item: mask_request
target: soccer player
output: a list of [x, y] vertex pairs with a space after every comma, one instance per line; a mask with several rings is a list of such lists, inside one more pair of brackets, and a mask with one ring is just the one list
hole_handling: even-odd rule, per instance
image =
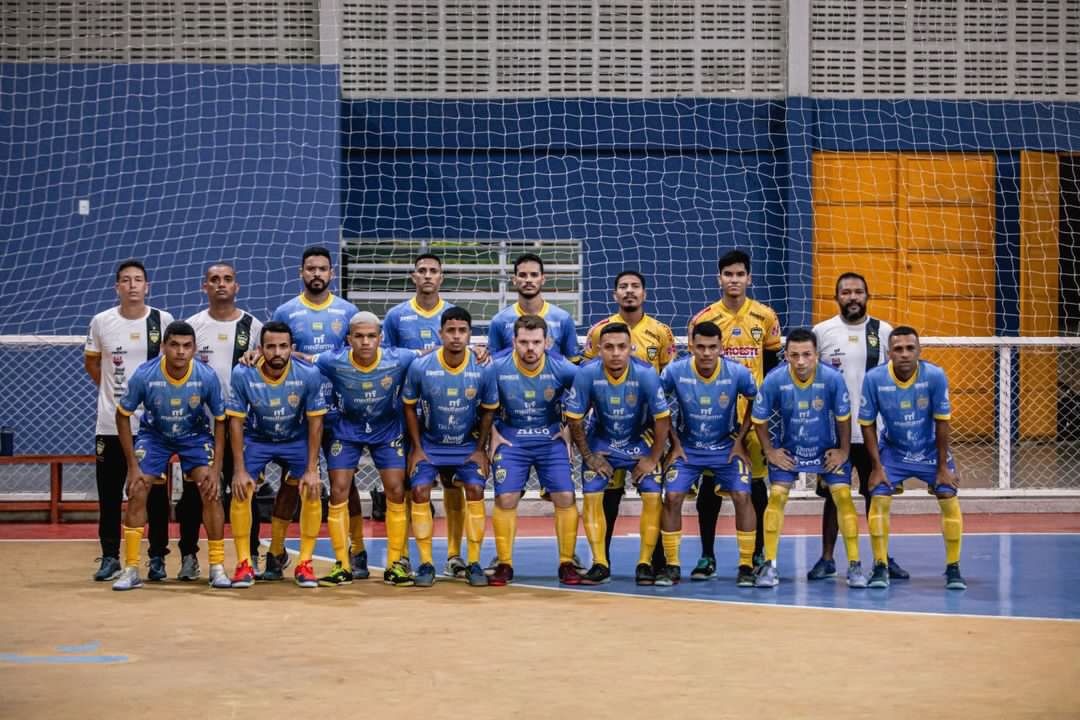
[[[658, 374], [676, 357], [675, 341], [671, 328], [645, 313], [646, 285], [644, 277], [636, 271], [624, 270], [615, 277], [614, 299], [618, 307], [617, 313], [597, 323], [588, 331], [583, 359], [594, 359], [598, 354], [599, 335], [603, 328], [611, 323], [624, 323], [631, 331], [632, 355], [650, 364]], [[610, 486], [605, 490], [603, 505], [607, 530], [604, 549], [610, 554], [610, 545], [622, 498], [625, 492], [625, 472], [617, 470]], [[653, 561], [654, 569], [661, 570], [665, 564], [662, 548], [658, 546]]]
[[492, 355], [513, 348], [513, 326], [517, 318], [524, 315], [535, 315], [544, 319], [548, 329], [548, 347], [572, 362], [579, 362], [579, 354], [575, 323], [570, 314], [558, 307], [551, 305], [542, 298], [542, 291], [545, 280], [543, 260], [535, 254], [525, 253], [516, 258], [513, 264], [513, 282], [519, 298], [514, 304], [502, 310], [493, 317], [489, 325], [488, 350]]
[[348, 347], [337, 352], [319, 354], [317, 368], [333, 385], [339, 412], [330, 431], [330, 443], [326, 458], [331, 483], [328, 528], [337, 563], [329, 575], [319, 580], [324, 587], [348, 584], [353, 576], [348, 548], [348, 498], [358, 464], [365, 447], [370, 454], [387, 494], [386, 530], [387, 534], [387, 564], [383, 580], [390, 585], [407, 586], [413, 583], [408, 567], [401, 561], [407, 542], [407, 518], [405, 502], [405, 462], [403, 442], [401, 391], [408, 368], [417, 354], [407, 349], [381, 347], [381, 323], [372, 312], [358, 312], [349, 321]]
[[298, 478], [302, 505], [300, 520], [301, 538], [299, 560], [294, 572], [296, 584], [307, 589], [318, 585], [310, 562], [321, 525], [321, 480], [318, 468], [318, 457], [322, 434], [323, 417], [327, 410], [322, 389], [322, 377], [316, 369], [301, 361], [292, 361], [292, 334], [287, 324], [271, 321], [261, 328], [259, 345], [261, 360], [256, 367], [240, 366], [232, 374], [226, 413], [230, 418], [229, 436], [234, 468], [230, 519], [238, 563], [231, 580], [233, 587], [251, 587], [256, 577], [251, 561], [252, 543], [247, 525], [251, 522], [251, 504], [256, 488], [255, 477], [259, 477], [269, 462], [277, 462], [290, 476]]
[[[772, 370], [761, 385], [753, 404], [752, 418], [758, 438], [769, 464], [770, 496], [765, 515], [764, 563], [755, 568], [755, 587], [775, 587], [779, 582], [776, 562], [785, 509], [791, 486], [801, 472], [819, 474], [828, 486], [842, 517], [855, 519], [850, 489], [851, 466], [848, 461], [851, 432], [851, 412], [848, 392], [841, 374], [820, 362], [814, 332], [798, 327], [787, 336], [785, 348], [786, 364]], [[842, 528], [849, 562], [847, 581], [850, 587], [863, 588], [868, 584], [859, 559], [857, 522], [845, 522]], [[768, 423], [775, 413], [780, 416], [779, 441], [775, 446], [770, 436]]]
[[[661, 486], [657, 471], [660, 460], [666, 448], [671, 424], [670, 413], [659, 378], [651, 366], [631, 356], [631, 336], [629, 328], [623, 323], [610, 323], [601, 330], [599, 340], [600, 358], [582, 366], [564, 403], [564, 413], [568, 421], [571, 437], [583, 459], [584, 527], [593, 556], [593, 564], [582, 578], [582, 584], [594, 585], [610, 581], [609, 562], [605, 548], [606, 524], [602, 507], [604, 491], [617, 469], [628, 470], [641, 498], [640, 553], [634, 577], [638, 585], [652, 585], [656, 579], [651, 561], [658, 538], [661, 510]], [[587, 435], [584, 420], [590, 408], [594, 411], [593, 423]]]
[[[691, 320], [688, 335], [692, 337], [694, 325], [705, 320], [713, 322], [722, 330], [725, 357], [741, 363], [749, 369], [756, 383], [760, 385], [765, 375], [779, 363], [779, 351], [781, 347], [780, 325], [774, 310], [746, 295], [752, 280], [750, 256], [742, 251], [733, 249], [718, 260], [718, 282], [722, 291], [722, 298], [699, 313]], [[721, 497], [705, 489], [697, 497], [702, 555], [691, 574], [691, 580], [705, 580], [715, 576], [715, 531], [721, 505]], [[755, 567], [762, 561], [764, 513], [769, 500], [765, 484], [766, 466], [756, 435], [752, 434], [747, 438], [747, 448], [751, 461], [751, 499], [756, 513], [756, 531], [754, 557]], [[738, 410], [740, 415], [748, 409], [741, 404]]]
[[[887, 349], [882, 346], [892, 330], [891, 324], [867, 314], [869, 295], [866, 279], [857, 273], [847, 272], [839, 276], [834, 295], [840, 311], [837, 315], [814, 326], [821, 361], [842, 373], [848, 390], [853, 416], [858, 416], [864, 372], [887, 361]], [[835, 576], [836, 568], [833, 555], [839, 529], [837, 507], [826, 485], [819, 478], [816, 493], [825, 499], [822, 517], [822, 555], [808, 573], [808, 580], [817, 580]], [[858, 476], [860, 493], [864, 498], [867, 515], [870, 508], [868, 481], [871, 469], [870, 459], [863, 443], [861, 429], [857, 421], [852, 427], [850, 462]], [[890, 579], [906, 579], [910, 576], [891, 556], [888, 560]], [[844, 517], [843, 522], [857, 524], [857, 517]]]
[[465, 486], [466, 500], [467, 571], [466, 578], [470, 585], [485, 586], [489, 582], [479, 562], [485, 526], [484, 488], [489, 467], [487, 448], [495, 410], [498, 406], [498, 391], [491, 366], [482, 366], [468, 346], [472, 327], [471, 314], [456, 306], [443, 312], [439, 337], [443, 344], [438, 350], [415, 360], [409, 368], [402, 394], [406, 430], [410, 444], [407, 466], [412, 496], [411, 520], [421, 562], [415, 576], [416, 587], [430, 587], [434, 584], [435, 571], [432, 561], [432, 539], [433, 523], [430, 505], [431, 487], [437, 474], [452, 471]]
[[499, 439], [493, 443], [492, 456], [495, 496], [493, 522], [498, 562], [489, 580], [491, 585], [504, 586], [513, 580], [512, 554], [517, 522], [517, 507], [531, 468], [535, 468], [542, 488], [549, 496], [555, 508], [555, 526], [559, 557], [558, 576], [561, 583], [569, 585], [581, 584], [574, 561], [579, 513], [576, 506], [568, 447], [560, 434], [562, 398], [573, 385], [577, 367], [559, 355], [546, 351], [546, 322], [538, 316], [523, 315], [514, 322], [514, 350], [495, 357], [493, 365], [500, 410], [496, 423]]
[[[160, 350], [162, 329], [174, 320], [170, 313], [148, 306], [145, 301], [150, 286], [143, 263], [132, 259], [120, 263], [115, 274], [115, 288], [119, 301], [117, 306], [97, 314], [91, 321], [84, 348], [84, 368], [98, 388], [95, 439], [96, 475], [99, 509], [98, 533], [102, 556], [93, 580], [101, 582], [115, 580], [121, 573], [120, 555], [122, 507], [128, 464], [119, 441], [119, 432], [116, 423], [116, 405], [126, 392], [129, 375], [145, 361], [157, 357]], [[146, 502], [146, 511], [149, 517], [150, 561], [148, 579], [156, 581], [166, 579], [165, 558], [168, 551], [169, 500], [166, 483], [162, 480], [151, 487]], [[135, 433], [138, 429], [138, 416], [123, 421]]]
[[[138, 566], [148, 492], [155, 479], [165, 473], [171, 455], [178, 455], [184, 473], [198, 486], [203, 506], [203, 521], [207, 533], [211, 588], [229, 588], [231, 583], [224, 568], [223, 509], [220, 498], [220, 464], [225, 448], [225, 407], [222, 389], [213, 368], [194, 359], [196, 343], [195, 330], [186, 322], [173, 321], [165, 329], [162, 342], [163, 358], [149, 360], [138, 367], [130, 379], [126, 393], [117, 405], [116, 416], [119, 441], [128, 464], [128, 503], [124, 521], [125, 568], [112, 587], [120, 592], [142, 587]], [[142, 426], [135, 440], [126, 421], [141, 406], [145, 409]], [[211, 436], [207, 411], [216, 422]]]
[[[888, 339], [889, 364], [869, 370], [864, 378], [859, 416], [864, 441], [872, 466], [869, 482], [871, 497], [869, 525], [875, 563], [869, 585], [872, 589], [889, 586], [888, 551], [891, 499], [896, 487], [909, 477], [927, 483], [929, 491], [937, 496], [941, 513], [946, 559], [946, 589], [967, 589], [959, 567], [963, 522], [958, 497], [959, 478], [950, 451], [950, 406], [947, 377], [941, 368], [919, 358], [921, 349], [917, 330], [901, 325], [893, 330]], [[876, 423], [880, 414], [884, 428], [879, 446]]]
[[677, 409], [676, 431], [671, 434], [671, 447], [665, 462], [665, 491], [661, 535], [667, 566], [656, 576], [656, 585], [671, 586], [681, 581], [679, 556], [682, 524], [682, 505], [687, 493], [707, 470], [713, 473], [716, 492], [728, 492], [735, 506], [737, 539], [739, 553], [737, 584], [742, 587], [753, 586], [752, 556], [754, 545], [756, 518], [750, 498], [750, 460], [745, 448], [745, 438], [750, 427], [750, 412], [745, 412], [740, 420], [736, 412], [740, 398], [751, 402], [757, 391], [753, 378], [743, 365], [722, 357], [721, 331], [714, 323], [706, 321], [695, 325], [690, 342], [691, 358], [674, 361], [661, 374], [662, 387]]
[[[238, 308], [235, 301], [239, 288], [235, 269], [231, 263], [221, 262], [207, 266], [202, 287], [208, 298], [208, 308], [188, 318], [187, 322], [196, 330], [197, 358], [210, 365], [217, 375], [223, 389], [230, 388], [233, 369], [246, 352], [257, 347], [263, 324], [250, 314]], [[180, 529], [181, 569], [177, 576], [180, 580], [193, 581], [199, 577], [198, 542], [202, 513], [201, 500], [196, 485], [185, 482], [182, 496], [176, 508]], [[242, 524], [250, 527], [249, 562], [257, 573], [258, 564], [259, 526], [258, 514], [251, 502], [244, 504], [252, 510], [250, 519]], [[222, 486], [231, 494], [234, 467], [232, 453], [226, 453], [222, 460]], [[232, 515], [231, 501], [225, 500], [226, 514]], [[230, 445], [229, 426], [226, 430], [226, 446]], [[237, 527], [233, 523], [232, 532], [235, 537]]]

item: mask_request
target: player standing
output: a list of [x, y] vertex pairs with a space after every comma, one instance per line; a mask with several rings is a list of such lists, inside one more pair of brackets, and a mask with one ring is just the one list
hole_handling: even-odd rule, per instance
[[524, 315], [535, 315], [544, 319], [548, 329], [548, 347], [572, 362], [578, 362], [579, 354], [575, 323], [572, 317], [564, 310], [545, 301], [541, 293], [545, 282], [544, 263], [540, 257], [530, 252], [517, 257], [513, 264], [513, 281], [518, 297], [517, 301], [495, 315], [489, 324], [488, 350], [492, 355], [513, 348], [513, 327], [517, 318]]

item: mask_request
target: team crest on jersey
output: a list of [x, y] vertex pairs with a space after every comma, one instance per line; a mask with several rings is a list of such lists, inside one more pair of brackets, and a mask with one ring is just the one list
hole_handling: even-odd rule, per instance
[[718, 399], [719, 404], [722, 409], [728, 407], [731, 397], [726, 393], [721, 393]]
[[654, 346], [649, 346], [646, 350], [646, 354], [649, 361], [651, 362], [655, 361], [656, 357], [658, 356], [659, 348]]
[[477, 390], [474, 386], [470, 386], [465, 389], [464, 394], [466, 398], [471, 400], [475, 398], [477, 394]]
[[247, 348], [249, 341], [249, 336], [246, 330], [238, 329], [236, 336], [236, 345], [243, 348]]
[[750, 331], [750, 333], [755, 342], [760, 343], [764, 336], [764, 330], [759, 326], [754, 326]]
[[97, 440], [95, 445], [96, 455], [103, 456], [105, 451], [105, 443], [103, 439]]
[[335, 441], [331, 444], [330, 453], [332, 456], [337, 457], [342, 451], [343, 447], [340, 441]]
[[549, 387], [544, 390], [544, 398], [546, 401], [550, 401], [554, 399], [555, 395], [555, 390]]
[[627, 406], [635, 406], [638, 399], [635, 393], [628, 393], [625, 398]]
[[879, 339], [876, 333], [868, 333], [866, 338], [867, 342], [870, 347], [877, 347], [879, 343]]
[[198, 407], [201, 401], [199, 394], [194, 394], [188, 397], [188, 402], [189, 406], [193, 409]]
[[331, 322], [331, 329], [334, 334], [340, 334], [344, 326], [342, 320], [336, 319]]
[[928, 397], [924, 396], [919, 396], [917, 399], [917, 407], [920, 409], [926, 409], [929, 405], [929, 401]]
[[824, 402], [823, 398], [819, 397], [815, 397], [812, 404], [815, 411], [821, 411], [824, 407]]
[[148, 332], [148, 338], [151, 343], [157, 344], [160, 339], [160, 335], [159, 330], [153, 329]]
[[390, 376], [384, 376], [380, 381], [380, 385], [382, 389], [387, 390], [393, 385], [393, 378]]
[[287, 397], [287, 401], [290, 406], [294, 408], [298, 407], [300, 403], [300, 396], [295, 393], [290, 393]]

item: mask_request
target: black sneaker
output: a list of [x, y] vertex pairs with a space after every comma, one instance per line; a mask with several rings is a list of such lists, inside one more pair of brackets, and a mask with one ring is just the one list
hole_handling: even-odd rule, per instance
[[408, 587], [413, 586], [414, 580], [408, 570], [400, 561], [396, 561], [384, 570], [383, 579], [385, 584], [397, 587]]
[[959, 563], [951, 563], [946, 566], [945, 577], [946, 575], [946, 588], [952, 590], [966, 590], [967, 586], [965, 581], [960, 572]]
[[97, 582], [101, 582], [115, 580], [120, 576], [122, 569], [118, 558], [114, 557], [102, 557], [100, 560], [100, 567], [94, 575], [93, 580]]
[[370, 577], [370, 571], [368, 567], [368, 554], [366, 550], [362, 550], [356, 554], [352, 554], [350, 548], [350, 554], [351, 572], [354, 579], [361, 580], [366, 579]]
[[754, 568], [748, 565], [740, 565], [738, 568], [736, 582], [737, 587], [754, 587], [755, 583], [755, 579]]
[[635, 570], [635, 581], [638, 586], [650, 586], [655, 584], [656, 576], [650, 563], [639, 563]]
[[149, 558], [147, 580], [156, 582], [165, 580], [167, 578], [166, 565], [163, 557], [159, 556], [154, 556]]
[[654, 585], [658, 586], [669, 587], [679, 584], [681, 580], [681, 570], [680, 566], [674, 565], [666, 565], [655, 577]]
[[883, 563], [875, 563], [870, 579], [868, 583], [867, 587], [871, 588], [880, 589], [889, 587], [889, 572], [887, 564]]
[[905, 580], [910, 579], [910, 574], [903, 568], [899, 565], [893, 557], [888, 557], [888, 573], [890, 579]]
[[261, 581], [278, 581], [283, 580], [284, 576], [283, 572], [288, 563], [288, 554], [275, 555], [271, 553], [267, 553], [265, 557], [265, 563], [263, 571], [260, 575], [257, 575], [257, 579]]
[[708, 556], [703, 556], [697, 562], [690, 574], [691, 581], [704, 581], [716, 577], [716, 562], [714, 557]]
[[336, 562], [330, 573], [326, 576], [319, 578], [318, 582], [319, 586], [326, 587], [334, 587], [351, 584], [353, 580], [353, 576], [350, 570], [346, 570], [343, 566], [341, 562]]
[[590, 569], [581, 577], [581, 585], [595, 585], [604, 584], [610, 582], [611, 573], [609, 567], [595, 562]]

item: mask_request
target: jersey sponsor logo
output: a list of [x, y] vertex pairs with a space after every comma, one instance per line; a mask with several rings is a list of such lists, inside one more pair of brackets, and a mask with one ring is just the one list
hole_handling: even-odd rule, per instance
[[806, 401], [799, 401], [798, 404], [798, 409], [803, 410], [805, 410], [809, 408], [809, 403]]
[[724, 348], [723, 352], [724, 356], [730, 358], [738, 360], [741, 359], [752, 359], [757, 357], [758, 353], [758, 348], [753, 346], [740, 346], [738, 347], [734, 347]]
[[421, 338], [426, 339], [430, 338], [432, 335], [431, 331], [427, 329], [421, 329], [419, 334]]
[[129, 339], [133, 341], [137, 341], [141, 338], [141, 334], [138, 332], [133, 332], [129, 334]]
[[446, 389], [446, 395], [449, 397], [458, 397], [458, 389], [452, 387]]
[[389, 389], [393, 384], [393, 378], [390, 376], [384, 376], [380, 381], [380, 386], [385, 390]]
[[535, 399], [536, 395], [536, 394], [534, 390], [525, 390], [524, 393], [524, 397], [527, 399]]
[[759, 343], [763, 340], [764, 334], [764, 330], [759, 326], [754, 326], [750, 331], [750, 333], [755, 342]]
[[[708, 396], [700, 396], [698, 401], [699, 405], [706, 406], [711, 404], [711, 398]], [[726, 403], [727, 399], [727, 395], [722, 395], [720, 399], [720, 403]]]
[[368, 381], [364, 381], [361, 385], [362, 389], [368, 390], [373, 388], [374, 384], [373, 383]]
[[179, 398], [171, 398], [170, 401], [170, 406], [174, 407], [178, 407], [182, 405], [182, 400]]
[[813, 401], [813, 407], [815, 411], [821, 411], [824, 407], [824, 402], [823, 398], [819, 397], [815, 397]]
[[314, 330], [319, 331], [323, 330], [324, 326], [322, 322], [317, 321], [311, 323], [311, 328]]
[[731, 333], [730, 333], [732, 337], [736, 337], [741, 336], [742, 332], [741, 328], [736, 327], [732, 328]]
[[612, 405], [621, 405], [621, 400], [622, 399], [617, 396], [610, 396], [609, 399], [609, 404]]
[[290, 393], [287, 397], [287, 401], [290, 406], [294, 408], [298, 407], [300, 403], [300, 396], [295, 393]]

